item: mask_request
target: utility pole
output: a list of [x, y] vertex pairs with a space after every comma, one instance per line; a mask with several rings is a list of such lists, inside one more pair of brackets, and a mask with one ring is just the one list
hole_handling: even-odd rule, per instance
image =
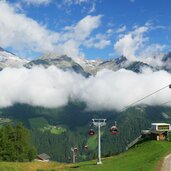
[[71, 150], [73, 154], [73, 163], [77, 162], [76, 161], [76, 154], [78, 150], [77, 147], [71, 147]]
[[98, 129], [98, 155], [97, 164], [102, 164], [101, 157], [101, 130], [100, 130], [102, 126], [105, 126], [106, 124], [106, 119], [92, 119], [93, 125], [97, 127]]

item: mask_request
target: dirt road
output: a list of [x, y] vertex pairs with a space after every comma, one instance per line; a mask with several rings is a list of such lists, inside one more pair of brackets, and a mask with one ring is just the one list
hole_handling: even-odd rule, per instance
[[165, 157], [160, 171], [171, 171], [171, 154], [170, 154]]

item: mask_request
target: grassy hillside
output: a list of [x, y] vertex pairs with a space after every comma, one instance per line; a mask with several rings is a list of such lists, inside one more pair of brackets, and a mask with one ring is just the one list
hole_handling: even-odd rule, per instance
[[[13, 162], [0, 162], [0, 171], [37, 171], [46, 170], [46, 169], [50, 171], [55, 170], [63, 170], [64, 168], [66, 169], [70, 167], [69, 163], [68, 165], [60, 163], [52, 162], [47, 163], [45, 162], [46, 163], [40, 162], [29, 162], [21, 163], [15, 162], [17, 163]], [[54, 169], [51, 169], [52, 168]]]
[[29, 122], [32, 129], [38, 129], [46, 127], [49, 125], [47, 121], [44, 117], [36, 117], [38, 118], [33, 118], [29, 119]]
[[105, 158], [102, 160], [104, 164], [100, 165], [95, 165], [96, 161], [82, 162], [74, 165], [70, 164], [61, 164], [53, 162], [49, 163], [40, 163], [36, 162], [28, 163], [11, 163], [1, 162], [0, 165], [0, 170], [3, 171], [26, 171], [24, 170], [33, 171], [65, 171], [74, 171], [72, 170], [81, 171], [88, 171], [86, 170], [93, 171], [114, 171], [112, 170], [119, 171], [151, 171], [155, 170], [159, 162], [166, 154], [171, 152], [171, 142], [165, 142], [150, 141], [142, 144], [140, 144], [126, 152], [116, 156]]
[[116, 156], [103, 159], [103, 165], [98, 166], [94, 165], [96, 161], [86, 162], [81, 163], [74, 166], [78, 169], [72, 169], [70, 170], [85, 171], [89, 170], [96, 171], [114, 171], [112, 170], [119, 171], [152, 171], [156, 169], [159, 162], [167, 153], [171, 152], [171, 143], [169, 142], [164, 142], [151, 141], [141, 144], [140, 144], [126, 152]]
[[[85, 105], [81, 103], [71, 103], [66, 106], [60, 108], [46, 109], [48, 108], [35, 107], [23, 104], [17, 104], [13, 106], [8, 108], [0, 109], [0, 117], [4, 120], [9, 118], [12, 123], [23, 122], [26, 127], [30, 129], [31, 133], [32, 141], [37, 149], [38, 153], [46, 153], [50, 156], [52, 160], [60, 162], [69, 162], [72, 155], [71, 150], [70, 150], [72, 146], [78, 146], [79, 152], [78, 161], [82, 161], [91, 160], [96, 156], [97, 143], [96, 136], [92, 137], [88, 136], [88, 130], [92, 127], [91, 122], [92, 118], [107, 118], [107, 125], [101, 129], [105, 132], [102, 136], [102, 156], [105, 157], [117, 154], [123, 152], [128, 144], [136, 138], [141, 134], [141, 130], [146, 129], [150, 127], [152, 122], [164, 122], [171, 123], [171, 108], [155, 106], [134, 107], [120, 113], [118, 113], [115, 111], [95, 111], [91, 112], [86, 110]], [[116, 135], [111, 135], [109, 130], [116, 120], [117, 122], [120, 134]], [[89, 148], [85, 151], [83, 147], [87, 144]], [[94, 129], [97, 136], [97, 130], [95, 127]], [[57, 129], [60, 127], [62, 129]]]

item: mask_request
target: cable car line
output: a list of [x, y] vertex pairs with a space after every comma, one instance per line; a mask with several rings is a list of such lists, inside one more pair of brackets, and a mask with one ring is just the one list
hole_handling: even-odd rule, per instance
[[171, 84], [168, 85], [163, 87], [157, 90], [152, 93], [151, 93], [148, 95], [147, 95], [144, 97], [136, 101], [121, 109], [119, 112], [121, 112], [125, 110], [139, 102], [142, 101], [147, 98], [155, 94], [164, 89], [168, 87], [171, 88]]
[[[121, 109], [119, 112], [121, 112], [136, 104], [141, 101], [142, 101], [147, 98], [159, 92], [160, 91], [161, 91], [166, 88], [168, 87], [171, 88], [171, 84], [169, 84], [151, 93], [136, 101]], [[119, 133], [118, 130], [116, 123], [110, 128], [110, 130], [111, 134], [115, 134]], [[89, 135], [91, 136], [95, 135], [95, 133], [94, 129], [90, 129], [88, 132]], [[163, 105], [171, 102], [171, 101], [167, 101], [169, 102], [166, 102], [160, 105]]]
[[[100, 131], [100, 127], [106, 125], [106, 119], [92, 119], [93, 123], [94, 126], [98, 127], [98, 157], [97, 164], [102, 164], [101, 159], [101, 146]], [[171, 88], [171, 84], [168, 85], [163, 87], [151, 93], [136, 101], [127, 106], [122, 108], [123, 109], [118, 112], [121, 112], [136, 104], [141, 101], [159, 92], [168, 87]], [[110, 128], [110, 132], [112, 135], [116, 135], [120, 133], [119, 132], [116, 121], [115, 120], [115, 124]], [[95, 135], [95, 131], [92, 129], [91, 128], [88, 132], [89, 135], [91, 136]], [[171, 100], [161, 104], [162, 105], [169, 103], [171, 103]], [[85, 145], [84, 148], [86, 150], [88, 149], [88, 145]]]

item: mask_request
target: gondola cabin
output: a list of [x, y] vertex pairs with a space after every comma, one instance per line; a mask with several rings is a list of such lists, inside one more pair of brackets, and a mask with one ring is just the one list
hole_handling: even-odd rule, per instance
[[78, 148], [76, 147], [74, 147], [74, 153], [77, 153], [78, 152]]
[[91, 137], [92, 136], [95, 135], [95, 131], [92, 129], [90, 129], [88, 133]]
[[119, 134], [119, 132], [117, 126], [115, 126], [115, 125], [111, 127], [110, 130], [110, 131], [112, 135]]
[[88, 150], [88, 145], [85, 145], [84, 148], [86, 150]]

